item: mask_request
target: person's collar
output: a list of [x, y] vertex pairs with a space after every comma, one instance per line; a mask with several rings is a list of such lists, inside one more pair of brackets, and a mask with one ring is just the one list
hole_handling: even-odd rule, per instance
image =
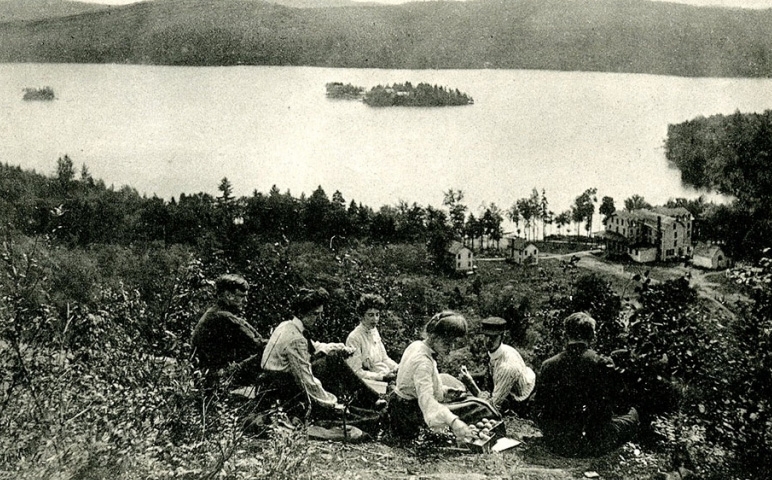
[[426, 352], [435, 360], [437, 356], [437, 352], [428, 345], [425, 340], [420, 341], [424, 347]]
[[582, 352], [588, 349], [589, 347], [588, 343], [584, 341], [570, 341], [567, 345], [566, 350], [576, 352]]
[[497, 359], [499, 357], [503, 355], [503, 351], [502, 346], [503, 346], [503, 342], [501, 342], [497, 348], [492, 352], [488, 352], [488, 354], [491, 360]]
[[301, 334], [303, 334], [305, 330], [305, 326], [302, 321], [298, 318], [297, 317], [293, 317], [291, 321], [298, 329], [299, 330]]
[[359, 325], [362, 330], [367, 333], [372, 333], [375, 329], [375, 327], [369, 328], [362, 322], [361, 321]]

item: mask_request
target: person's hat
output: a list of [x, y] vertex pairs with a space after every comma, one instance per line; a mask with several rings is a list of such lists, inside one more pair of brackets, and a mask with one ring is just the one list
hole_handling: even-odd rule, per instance
[[489, 317], [481, 321], [481, 329], [482, 333], [486, 334], [490, 334], [494, 335], [504, 333], [507, 329], [507, 323], [505, 319], [498, 317]]

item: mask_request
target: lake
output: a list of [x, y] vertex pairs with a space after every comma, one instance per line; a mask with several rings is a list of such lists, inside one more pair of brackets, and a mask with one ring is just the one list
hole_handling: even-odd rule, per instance
[[[464, 189], [470, 210], [492, 201], [504, 209], [536, 188], [545, 189], [553, 211], [564, 211], [585, 188], [598, 187], [598, 198], [611, 195], [620, 209], [625, 198], [637, 193], [656, 205], [676, 196], [695, 197], [700, 193], [681, 187], [679, 173], [668, 168], [663, 147], [669, 125], [702, 116], [772, 110], [772, 79], [699, 79], [631, 74], [511, 70], [420, 70], [337, 69], [302, 67], [183, 67], [87, 64], [0, 64], [0, 161], [52, 174], [58, 157], [68, 153], [78, 167], [85, 163], [92, 175], [118, 187], [128, 184], [141, 192], [166, 198], [203, 191], [216, 194], [220, 179], [229, 177], [237, 195], [249, 195], [255, 190], [267, 192], [273, 184], [298, 196], [321, 185], [330, 196], [339, 189], [348, 202], [353, 199], [376, 208], [402, 200], [439, 206], [448, 188]], [[356, 101], [326, 99], [325, 84], [334, 80], [368, 88], [393, 82], [431, 83], [461, 90], [474, 98], [474, 106], [440, 108], [372, 108]], [[52, 86], [58, 98], [52, 102], [22, 102], [22, 88]]]

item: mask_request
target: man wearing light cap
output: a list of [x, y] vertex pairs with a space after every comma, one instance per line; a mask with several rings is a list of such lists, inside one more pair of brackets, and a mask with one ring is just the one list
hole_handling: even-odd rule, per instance
[[486, 338], [486, 346], [489, 357], [489, 374], [493, 387], [492, 393], [481, 391], [477, 387], [468, 371], [462, 367], [461, 376], [474, 395], [487, 399], [499, 410], [511, 406], [511, 402], [523, 402], [529, 397], [535, 386], [536, 376], [533, 370], [526, 365], [518, 351], [514, 348], [502, 342], [503, 335], [507, 328], [506, 322], [503, 318], [491, 317], [482, 320], [482, 332]]

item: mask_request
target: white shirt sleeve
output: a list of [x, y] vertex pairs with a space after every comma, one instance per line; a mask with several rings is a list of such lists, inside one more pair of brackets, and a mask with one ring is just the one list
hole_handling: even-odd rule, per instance
[[378, 346], [382, 362], [388, 367], [391, 372], [395, 371], [398, 367], [398, 363], [393, 360], [389, 357], [384, 345], [382, 341], [378, 341]]
[[498, 409], [505, 400], [511, 391], [521, 373], [518, 369], [505, 364], [502, 364], [493, 370], [493, 380], [494, 388], [491, 397], [491, 401]]
[[286, 353], [290, 371], [311, 398], [318, 403], [324, 405], [332, 407], [337, 403], [337, 397], [324, 389], [320, 381], [313, 375], [307, 347], [304, 339], [298, 339], [287, 346]]
[[413, 381], [416, 391], [419, 406], [423, 414], [424, 420], [429, 427], [436, 430], [449, 426], [457, 417], [444, 405], [439, 402], [435, 397], [433, 376], [434, 367], [429, 359], [424, 359], [415, 369]]

